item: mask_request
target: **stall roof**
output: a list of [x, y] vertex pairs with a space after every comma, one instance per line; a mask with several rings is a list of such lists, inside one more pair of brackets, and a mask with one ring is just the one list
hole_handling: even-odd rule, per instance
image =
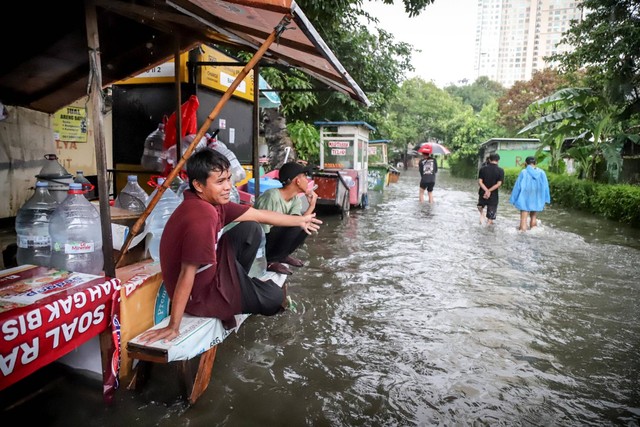
[[344, 126], [342, 125], [351, 126], [360, 126], [368, 128], [371, 131], [375, 132], [376, 128], [366, 122], [362, 121], [317, 121], [313, 123], [317, 126]]
[[[202, 42], [235, 47], [252, 52], [257, 50], [285, 15], [291, 15], [292, 21], [263, 57], [264, 61], [298, 68], [314, 78], [364, 104], [369, 105], [367, 97], [327, 46], [295, 2], [291, 0], [96, 0], [103, 87], [133, 76], [164, 62], [173, 56], [176, 50], [187, 51]], [[1, 28], [11, 28], [11, 37], [3, 42], [3, 60], [0, 64], [0, 102], [49, 113], [53, 113], [86, 95], [89, 84], [90, 68], [86, 31], [85, 0], [68, 0], [64, 2], [14, 2], [0, 17]]]

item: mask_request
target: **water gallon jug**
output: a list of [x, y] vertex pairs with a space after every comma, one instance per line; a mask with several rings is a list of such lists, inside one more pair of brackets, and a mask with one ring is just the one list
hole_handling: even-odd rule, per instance
[[137, 213], [142, 213], [145, 209], [148, 202], [148, 195], [143, 188], [139, 185], [137, 175], [129, 175], [127, 179], [127, 183], [118, 195], [114, 203], [114, 206], [119, 208], [128, 210]]
[[95, 206], [84, 197], [81, 183], [70, 183], [67, 198], [57, 207], [50, 217], [49, 228], [52, 249], [50, 266], [54, 268], [69, 271], [100, 275], [103, 269], [104, 261], [102, 249], [102, 233], [99, 213]]
[[49, 192], [58, 203], [61, 203], [67, 196], [68, 188], [69, 184], [73, 182], [73, 175], [68, 172], [58, 161], [58, 158], [56, 154], [46, 154], [45, 156], [46, 161], [40, 172], [36, 177], [39, 180], [49, 182], [49, 187], [48, 188]]
[[209, 143], [209, 147], [214, 149], [227, 157], [230, 163], [230, 170], [232, 175], [232, 179], [234, 184], [240, 182], [246, 178], [246, 172], [238, 160], [236, 156], [233, 151], [226, 147], [224, 143], [218, 140], [212, 139]]
[[18, 264], [30, 264], [48, 267], [50, 265], [51, 245], [49, 230], [50, 217], [58, 205], [58, 203], [48, 191], [48, 182], [44, 181], [37, 181], [35, 192], [31, 198], [24, 203], [17, 213], [15, 223], [15, 229], [17, 237], [17, 253], [16, 255]]
[[94, 186], [84, 175], [82, 170], [77, 170], [76, 175], [73, 182], [81, 183], [85, 198], [88, 200], [95, 200], [95, 190]]
[[157, 129], [150, 133], [145, 140], [143, 154], [141, 158], [141, 164], [147, 171], [162, 172], [164, 168], [164, 164], [162, 156], [163, 146], [165, 135], [164, 128], [164, 124], [160, 123], [157, 128]]
[[[146, 228], [149, 234], [146, 240], [147, 248], [152, 259], [156, 262], [160, 260], [160, 256], [159, 252], [160, 242], [165, 225], [171, 215], [177, 207], [183, 201], [168, 187], [164, 192], [152, 211], [146, 221]], [[158, 178], [158, 187], [162, 186], [165, 180], [164, 178]], [[149, 197], [149, 204], [157, 192], [157, 188]]]
[[262, 233], [260, 245], [256, 254], [256, 257], [250, 268], [249, 275], [251, 277], [259, 278], [266, 274], [267, 269], [266, 248], [266, 236], [262, 227], [260, 227]]

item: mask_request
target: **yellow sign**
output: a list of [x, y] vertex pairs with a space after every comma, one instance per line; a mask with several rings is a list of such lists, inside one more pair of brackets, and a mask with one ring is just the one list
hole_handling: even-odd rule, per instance
[[[223, 92], [225, 92], [242, 70], [243, 66], [206, 66], [201, 69], [199, 84]], [[250, 72], [234, 91], [233, 95], [253, 102], [253, 71]], [[203, 45], [201, 47], [203, 53], [200, 60], [204, 62], [234, 62], [236, 60], [213, 48]]]
[[79, 107], [66, 107], [56, 112], [53, 117], [54, 139], [57, 141], [83, 143], [87, 143], [87, 112], [85, 108]]
[[[175, 79], [175, 63], [174, 59], [156, 66], [132, 78], [117, 83], [119, 84], [140, 84], [163, 83], [174, 83]], [[188, 52], [182, 54], [180, 57], [180, 64], [181, 68], [180, 71], [181, 81], [186, 83], [188, 77], [187, 68]]]
[[[239, 66], [213, 66], [209, 65], [199, 67], [198, 78], [198, 84], [220, 92], [225, 92], [230, 86], [244, 66], [239, 63]], [[162, 83], [174, 83], [175, 75], [175, 62], [171, 60], [134, 77], [118, 83], [119, 84], [139, 84]], [[198, 60], [200, 62], [237, 62], [237, 60], [217, 50], [206, 45], [201, 45], [199, 48], [201, 53]], [[250, 71], [243, 81], [239, 84], [233, 94], [235, 96], [249, 101], [253, 101], [253, 71]], [[190, 52], [186, 52], [180, 55], [180, 68], [181, 81], [186, 83], [188, 76], [187, 63]]]

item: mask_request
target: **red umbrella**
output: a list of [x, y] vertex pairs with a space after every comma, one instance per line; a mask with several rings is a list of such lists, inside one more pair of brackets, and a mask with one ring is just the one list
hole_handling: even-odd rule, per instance
[[426, 152], [430, 154], [440, 154], [447, 155], [452, 152], [445, 146], [438, 143], [430, 142], [425, 143], [421, 143], [417, 149], [418, 153]]

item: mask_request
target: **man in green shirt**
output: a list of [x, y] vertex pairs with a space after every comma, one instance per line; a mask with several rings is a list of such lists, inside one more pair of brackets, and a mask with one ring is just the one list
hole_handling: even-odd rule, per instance
[[[309, 186], [311, 167], [294, 162], [287, 162], [279, 170], [279, 179], [282, 184], [282, 188], [272, 188], [260, 195], [254, 207], [258, 209], [269, 210], [291, 215], [306, 215], [312, 213], [315, 209], [318, 195]], [[266, 248], [267, 270], [283, 274], [293, 274], [287, 265], [298, 267], [302, 267], [304, 262], [290, 255], [305, 242], [307, 235], [300, 227], [287, 227], [262, 224], [266, 237]], [[307, 198], [308, 208], [303, 212], [301, 195]]]

